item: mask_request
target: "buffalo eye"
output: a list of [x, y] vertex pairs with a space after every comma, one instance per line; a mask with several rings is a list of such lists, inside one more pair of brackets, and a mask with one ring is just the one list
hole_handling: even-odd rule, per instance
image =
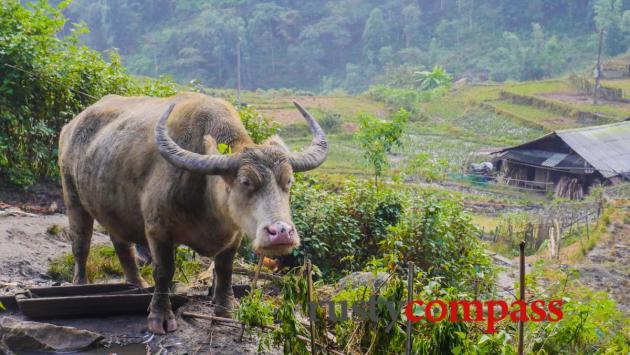
[[252, 185], [251, 181], [247, 178], [242, 177], [240, 180], [241, 185], [248, 189], [252, 187]]

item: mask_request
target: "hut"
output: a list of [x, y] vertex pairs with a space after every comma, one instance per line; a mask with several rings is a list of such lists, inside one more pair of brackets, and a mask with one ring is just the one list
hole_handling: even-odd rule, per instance
[[580, 199], [595, 184], [611, 185], [630, 178], [630, 121], [604, 125], [555, 131], [535, 140], [495, 152], [494, 164], [500, 172], [500, 181], [510, 185], [542, 192], [552, 192], [558, 197]]

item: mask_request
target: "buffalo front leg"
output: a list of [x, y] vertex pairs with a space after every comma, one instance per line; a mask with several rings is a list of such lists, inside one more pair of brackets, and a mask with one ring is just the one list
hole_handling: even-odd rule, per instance
[[148, 325], [149, 331], [158, 334], [163, 334], [177, 329], [177, 323], [174, 315], [172, 309], [169, 296], [170, 287], [174, 273], [174, 247], [172, 242], [164, 240], [156, 239], [149, 234], [148, 239], [153, 261], [153, 276], [155, 284], [155, 288], [152, 300], [149, 308]]
[[235, 247], [226, 250], [222, 252], [215, 257], [215, 274], [214, 272], [215, 279], [213, 293], [213, 301], [215, 304], [215, 316], [232, 318], [232, 312], [235, 302], [232, 286], [232, 281], [233, 263], [237, 248]]

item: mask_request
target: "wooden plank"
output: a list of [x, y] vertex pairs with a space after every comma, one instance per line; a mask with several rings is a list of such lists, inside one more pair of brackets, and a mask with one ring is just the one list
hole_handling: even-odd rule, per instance
[[56, 297], [69, 296], [90, 295], [124, 291], [136, 288], [134, 285], [123, 283], [114, 283], [112, 284], [95, 284], [79, 285], [30, 288], [29, 290], [34, 297]]
[[[19, 299], [17, 302], [22, 313], [26, 316], [33, 319], [54, 318], [74, 317], [83, 316], [105, 316], [125, 314], [147, 314], [147, 310], [153, 294], [147, 293], [145, 294], [101, 295], [88, 295], [65, 297], [52, 297], [24, 299]], [[174, 310], [183, 304], [188, 300], [183, 296], [171, 295], [171, 302]]]

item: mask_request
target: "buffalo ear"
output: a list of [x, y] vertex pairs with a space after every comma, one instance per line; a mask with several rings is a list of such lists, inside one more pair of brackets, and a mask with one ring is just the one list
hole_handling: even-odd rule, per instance
[[275, 146], [280, 148], [286, 151], [286, 152], [290, 152], [290, 149], [278, 135], [273, 135], [263, 142], [263, 145]]
[[206, 135], [202, 138], [204, 138], [204, 142], [205, 152], [207, 155], [211, 155], [219, 153], [218, 152], [216, 140], [210, 135]]

